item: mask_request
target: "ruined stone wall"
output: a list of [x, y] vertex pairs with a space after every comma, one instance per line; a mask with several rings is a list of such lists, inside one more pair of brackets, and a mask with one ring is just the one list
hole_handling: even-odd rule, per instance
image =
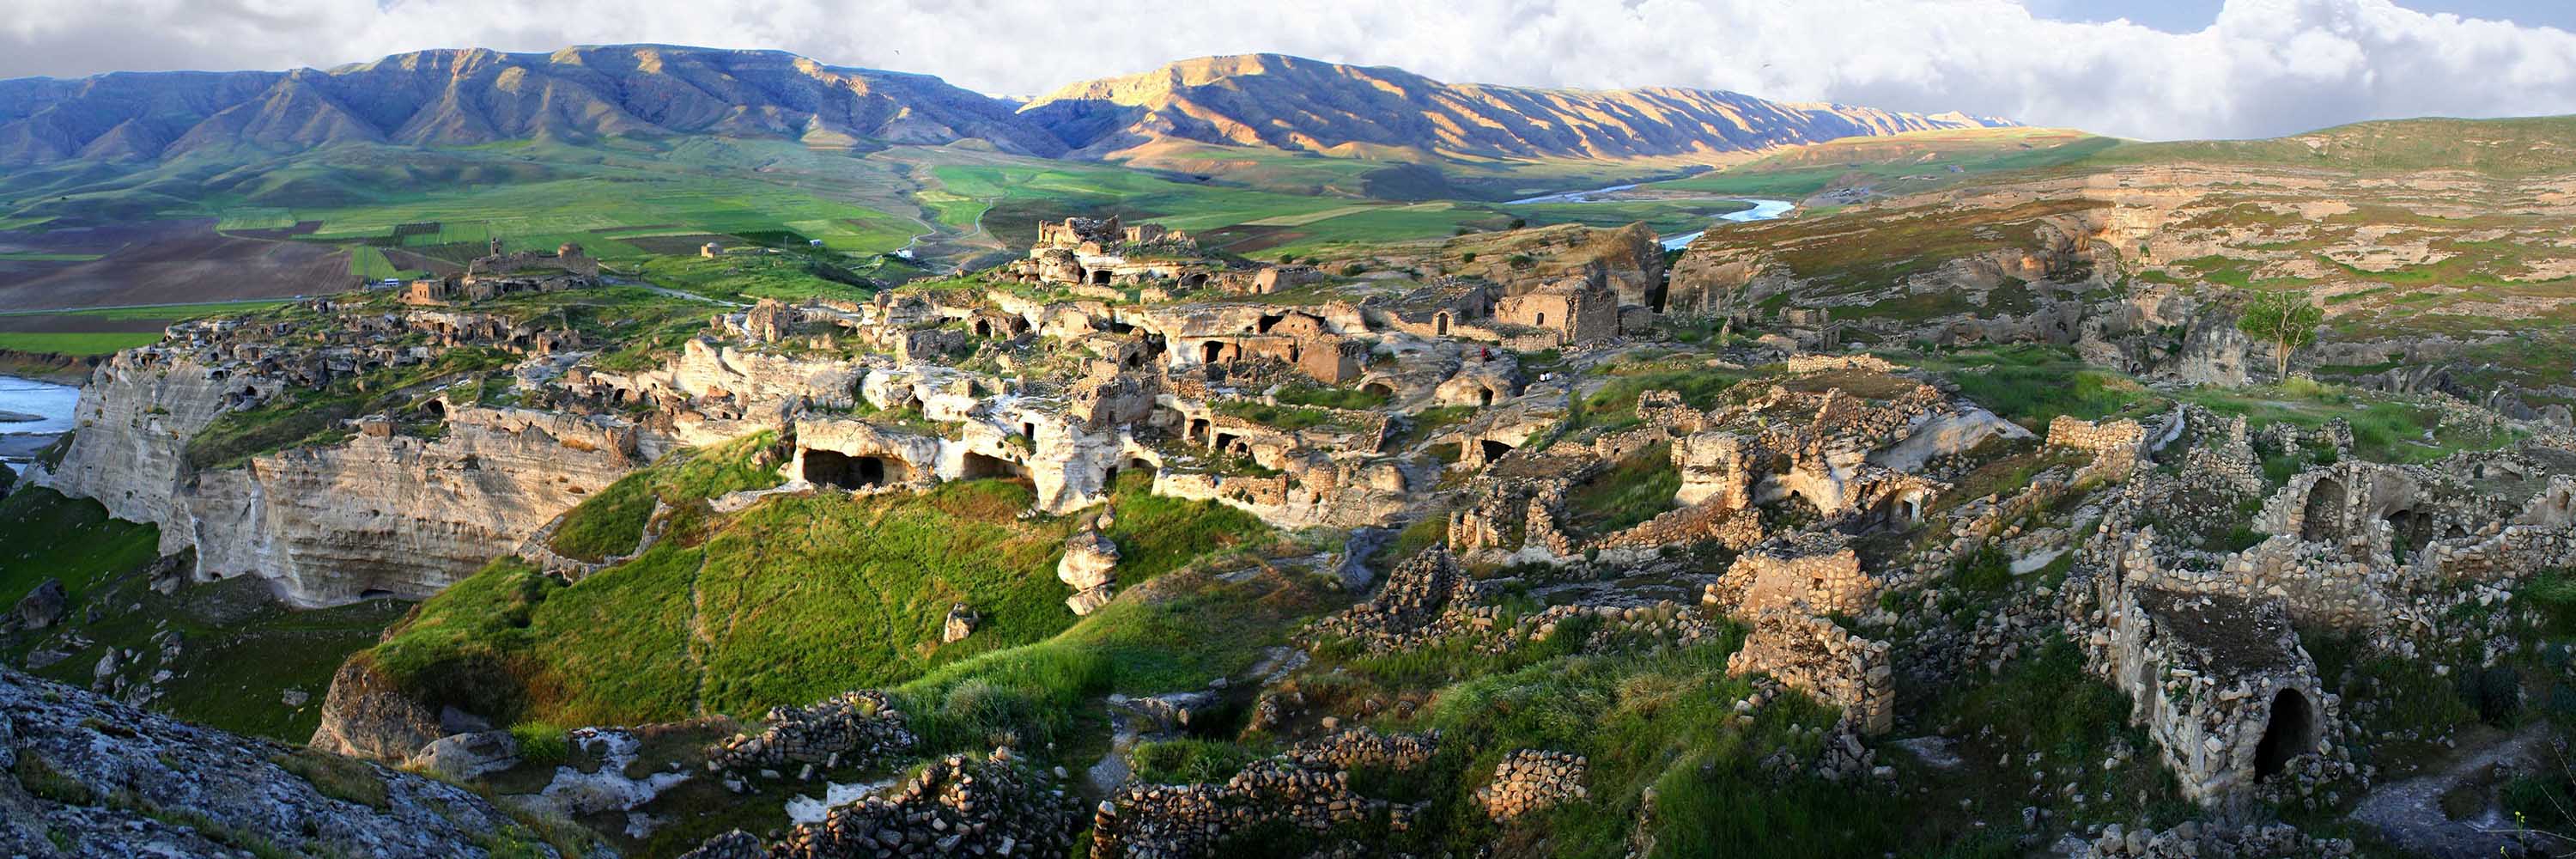
[[1061, 856], [1069, 851], [1080, 822], [1079, 803], [1047, 774], [1002, 748], [980, 758], [954, 754], [933, 762], [894, 791], [830, 809], [820, 822], [797, 825], [765, 848], [757, 838], [738, 829], [709, 839], [684, 859], [844, 859], [848, 857]]
[[1893, 372], [1900, 367], [1874, 355], [1823, 355], [1802, 354], [1789, 356], [1785, 361], [1788, 373], [1799, 375], [1840, 370], [1855, 370], [1875, 372]]
[[2113, 480], [2123, 479], [2132, 472], [2143, 451], [2145, 436], [2143, 427], [2135, 421], [2125, 419], [2097, 424], [2061, 414], [2051, 421], [2046, 444], [2094, 453], [2096, 462], [2078, 475], [2079, 481], [2097, 475]]
[[1791, 611], [1769, 611], [1756, 618], [1742, 648], [1728, 658], [1729, 674], [1765, 673], [1828, 704], [1843, 708], [1846, 721], [1865, 734], [1880, 734], [1892, 728], [1895, 695], [1888, 643], [1865, 639], [1836, 625], [1832, 620]]
[[1739, 556], [1719, 580], [1707, 586], [1706, 600], [1739, 617], [1756, 618], [1769, 611], [1785, 610], [1816, 614], [1858, 615], [1875, 608], [1880, 584], [1862, 572], [1857, 554], [1839, 536], [1829, 532], [1807, 532], [1779, 538], [1752, 547]]
[[737, 734], [706, 749], [707, 768], [710, 772], [770, 770], [804, 767], [799, 778], [811, 778], [813, 765], [829, 769], [845, 766], [866, 766], [911, 749], [916, 742], [905, 716], [885, 693], [873, 690], [850, 691], [805, 707], [774, 707], [768, 712], [758, 733]]
[[1508, 754], [1497, 764], [1492, 780], [1474, 793], [1474, 800], [1493, 819], [1499, 822], [1588, 798], [1588, 789], [1582, 784], [1589, 764], [1586, 758], [1571, 753], [1522, 748]]
[[[2088, 638], [2096, 670], [2133, 699], [2132, 721], [2142, 725], [2181, 784], [2186, 799], [2224, 808], [2247, 798], [2261, 776], [2292, 770], [2290, 759], [2334, 748], [2332, 700], [2325, 695], [2314, 662], [2300, 646], [2281, 603], [2206, 594], [2179, 593], [2133, 583], [2108, 585], [2116, 590], [2105, 602], [2104, 631]], [[2266, 749], [2265, 734], [2277, 734]]]

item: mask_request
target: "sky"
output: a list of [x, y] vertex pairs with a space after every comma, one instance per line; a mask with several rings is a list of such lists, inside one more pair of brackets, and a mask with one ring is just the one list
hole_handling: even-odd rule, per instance
[[2145, 139], [2275, 136], [2368, 119], [2437, 115], [2477, 117], [2576, 113], [2576, 0], [1446, 0], [1202, 0], [1080, 4], [1043, 0], [0, 0], [0, 77], [73, 77], [118, 70], [325, 68], [411, 50], [451, 46], [539, 52], [569, 45], [643, 42], [789, 50], [827, 63], [933, 74], [975, 91], [1025, 97], [1088, 78], [1145, 71], [1172, 59], [1272, 51], [1338, 62], [1396, 66], [1447, 81], [1595, 88], [1677, 86], [1728, 89], [1779, 100], [1818, 100], [1924, 112], [1957, 111]]

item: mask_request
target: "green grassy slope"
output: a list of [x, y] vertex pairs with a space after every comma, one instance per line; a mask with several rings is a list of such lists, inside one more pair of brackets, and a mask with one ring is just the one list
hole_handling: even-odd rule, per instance
[[[945, 484], [927, 493], [854, 499], [836, 494], [777, 497], [710, 523], [702, 539], [687, 526], [639, 557], [565, 587], [517, 562], [502, 561], [431, 599], [369, 658], [409, 690], [504, 719], [576, 724], [672, 720], [709, 712], [751, 716], [771, 706], [809, 702], [847, 689], [894, 686], [972, 656], [1049, 639], [1073, 625], [1054, 571], [1070, 519], [1019, 520], [1032, 498], [1024, 483], [977, 481]], [[1213, 504], [1154, 497], [1133, 480], [1115, 496], [1119, 515], [1107, 533], [1121, 548], [1120, 582], [1129, 587], [1267, 530], [1247, 515]], [[941, 645], [941, 625], [950, 605], [962, 601], [982, 617], [972, 637]], [[610, 517], [634, 505], [611, 502], [577, 515]]]

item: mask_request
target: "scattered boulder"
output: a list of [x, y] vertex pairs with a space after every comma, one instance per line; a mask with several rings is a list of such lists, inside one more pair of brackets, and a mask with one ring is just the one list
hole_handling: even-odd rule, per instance
[[963, 603], [954, 603], [946, 616], [943, 626], [943, 643], [952, 643], [963, 640], [971, 634], [980, 619], [979, 615]]
[[456, 734], [438, 739], [425, 746], [406, 763], [407, 767], [433, 772], [455, 780], [473, 779], [487, 773], [508, 769], [519, 764], [517, 741], [508, 731], [496, 731]]
[[337, 754], [393, 762], [407, 761], [433, 741], [445, 735], [437, 715], [393, 686], [392, 681], [364, 660], [352, 659], [338, 670], [322, 705], [321, 722], [309, 744], [314, 749]]
[[1107, 603], [1114, 594], [1114, 570], [1121, 557], [1114, 543], [1096, 530], [1086, 530], [1068, 539], [1058, 570], [1058, 578], [1074, 589], [1075, 593], [1067, 599], [1067, 607], [1077, 615], [1086, 615]]
[[9, 616], [11, 628], [22, 630], [36, 630], [48, 628], [62, 621], [68, 614], [68, 591], [59, 579], [47, 578], [15, 605]]

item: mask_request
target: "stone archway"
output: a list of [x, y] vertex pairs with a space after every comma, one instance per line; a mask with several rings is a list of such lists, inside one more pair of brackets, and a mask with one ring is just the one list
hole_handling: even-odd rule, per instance
[[1435, 316], [1435, 336], [1446, 336], [1450, 333], [1451, 316], [1447, 313], [1440, 313]]
[[2256, 746], [2254, 760], [2254, 774], [2257, 781], [2284, 771], [2290, 760], [2315, 750], [2318, 738], [2315, 713], [2308, 699], [2299, 690], [2286, 688], [2279, 691], [2273, 699], [2262, 735]]
[[2301, 539], [2309, 542], [2338, 543], [2344, 538], [2342, 517], [2346, 501], [2346, 491], [2342, 483], [2330, 477], [2318, 479], [2311, 487], [2304, 504], [2300, 532]]
[[1206, 341], [1201, 344], [1202, 363], [1213, 364], [1217, 362], [1222, 352], [1222, 344], [1217, 341]]

